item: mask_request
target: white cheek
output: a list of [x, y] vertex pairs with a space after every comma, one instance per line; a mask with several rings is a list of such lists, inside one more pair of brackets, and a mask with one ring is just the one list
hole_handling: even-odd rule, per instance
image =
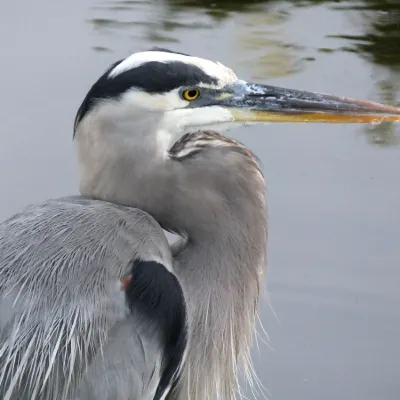
[[137, 90], [131, 90], [125, 93], [121, 99], [124, 104], [134, 108], [146, 110], [151, 111], [170, 111], [172, 110], [186, 107], [188, 105], [188, 101], [181, 99], [178, 92], [178, 89], [173, 90], [173, 91], [161, 94], [157, 94], [149, 93], [143, 91]]
[[216, 125], [233, 122], [234, 118], [233, 114], [227, 108], [216, 106], [209, 106], [211, 107], [190, 108], [173, 110], [173, 111], [165, 113], [164, 119], [166, 126], [170, 126], [174, 130], [184, 131], [188, 129], [204, 128], [205, 126]]

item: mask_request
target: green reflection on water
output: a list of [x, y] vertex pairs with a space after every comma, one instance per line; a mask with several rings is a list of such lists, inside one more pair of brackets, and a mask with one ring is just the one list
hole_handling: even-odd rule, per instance
[[371, 59], [374, 63], [396, 69], [400, 68], [400, 2], [379, 1], [364, 1], [364, 6], [360, 1], [352, 6], [350, 5], [336, 8], [349, 10], [358, 11], [362, 19], [363, 26], [365, 31], [363, 35], [338, 35], [336, 36], [352, 43], [352, 49], [358, 53], [362, 54]]
[[[328, 0], [246, 0], [162, 0], [109, 0], [97, 4], [89, 21], [102, 40], [93, 47], [97, 52], [112, 51], [114, 47], [107, 42], [107, 38], [135, 39], [144, 49], [150, 44], [165, 46], [169, 43], [178, 43], [186, 31], [197, 31], [201, 34], [210, 32], [231, 18], [235, 18], [236, 24], [233, 41], [237, 50], [246, 55], [234, 67], [243, 66], [255, 80], [295, 74], [305, 68], [318, 57], [335, 57], [336, 52], [348, 52], [355, 53], [373, 66], [373, 77], [377, 77], [373, 83], [379, 95], [378, 101], [393, 104], [397, 104], [400, 86], [400, 0], [350, 0], [346, 1]], [[352, 23], [352, 32], [314, 32], [326, 38], [323, 48], [314, 49], [307, 43], [295, 43], [285, 36], [285, 28], [303, 7], [327, 6], [332, 12], [342, 12]], [[398, 131], [392, 123], [362, 128], [369, 143], [381, 146], [391, 146], [399, 144]], [[334, 42], [343, 41], [343, 45], [336, 47], [330, 47], [330, 39]], [[137, 16], [140, 9], [141, 20]]]

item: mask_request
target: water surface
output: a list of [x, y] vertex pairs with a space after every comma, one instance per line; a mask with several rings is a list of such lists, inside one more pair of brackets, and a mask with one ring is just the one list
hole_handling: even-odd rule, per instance
[[[306, 89], [397, 104], [400, 86], [400, 6], [394, 1], [252, 1], [201, 1], [71, 0], [67, 2], [37, 0], [31, 3], [3, 2], [0, 8], [0, 44], [2, 49], [0, 71], [1, 98], [0, 119], [0, 181], [2, 185], [0, 217], [5, 218], [28, 203], [77, 192], [77, 169], [72, 140], [72, 127], [74, 115], [89, 86], [108, 65], [132, 52], [157, 45], [218, 60], [231, 67], [244, 79], [302, 89]], [[400, 396], [400, 262], [400, 146], [400, 128], [395, 125], [366, 126], [358, 125], [296, 125], [289, 124], [236, 130], [230, 133], [254, 150], [263, 163], [267, 184], [270, 220], [268, 287], [270, 300], [277, 319], [266, 301], [261, 306], [261, 319], [269, 335], [268, 346], [261, 342], [255, 354], [256, 369], [270, 399], [295, 400], [398, 400]]]

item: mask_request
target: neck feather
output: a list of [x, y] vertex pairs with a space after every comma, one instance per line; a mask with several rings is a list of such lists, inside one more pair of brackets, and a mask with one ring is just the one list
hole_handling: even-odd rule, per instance
[[266, 250], [267, 228], [264, 196], [258, 196], [259, 204], [254, 208], [247, 206], [234, 214], [226, 213], [225, 224], [220, 224], [218, 231], [209, 233], [208, 239], [200, 242], [189, 237], [188, 241], [175, 256], [177, 275], [181, 280], [186, 291], [186, 297], [188, 301], [190, 338], [189, 348], [180, 386], [179, 400], [189, 399], [194, 400], [234, 400], [239, 387], [238, 378], [240, 370], [251, 376], [250, 350], [255, 328], [255, 323], [261, 280], [266, 264]]

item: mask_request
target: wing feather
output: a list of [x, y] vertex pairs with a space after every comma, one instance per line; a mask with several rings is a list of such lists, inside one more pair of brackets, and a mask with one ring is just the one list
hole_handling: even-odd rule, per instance
[[[154, 307], [145, 307], [133, 296], [121, 289], [120, 279], [139, 266], [146, 271], [147, 263], [157, 262], [173, 281], [171, 253], [164, 233], [155, 220], [143, 211], [76, 196], [52, 200], [29, 207], [0, 224], [0, 398], [7, 400], [24, 400], [117, 399], [126, 400], [153, 399], [162, 378], [166, 373], [170, 357], [168, 347], [171, 343], [163, 330], [168, 326], [165, 321], [152, 318]], [[179, 346], [185, 345], [186, 327], [183, 322], [184, 299], [178, 283], [174, 289], [179, 294], [174, 303], [169, 302], [169, 308], [180, 308], [179, 323], [173, 325], [181, 337]], [[165, 296], [166, 286], [149, 286], [156, 291], [150, 297]], [[155, 276], [150, 276], [150, 282], [159, 280], [160, 269]]]

